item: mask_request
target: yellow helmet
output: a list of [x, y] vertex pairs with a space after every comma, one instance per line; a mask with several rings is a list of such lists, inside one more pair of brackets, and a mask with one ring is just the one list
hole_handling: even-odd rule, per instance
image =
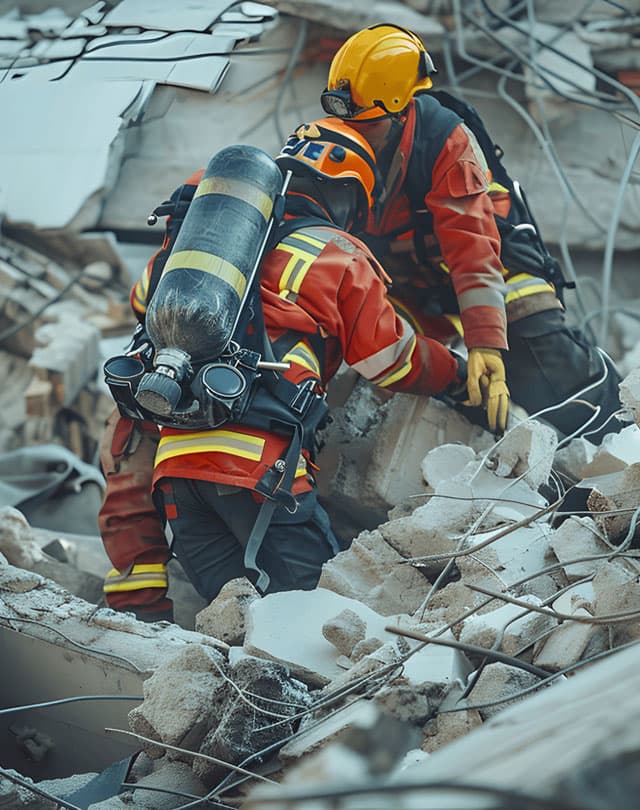
[[320, 97], [324, 112], [343, 118], [363, 120], [378, 117], [382, 109], [386, 114], [402, 112], [417, 92], [431, 88], [432, 84], [431, 75], [436, 72], [433, 62], [419, 37], [407, 29], [391, 24], [381, 24], [368, 27], [351, 36], [341, 47], [333, 58], [330, 68], [327, 88]]

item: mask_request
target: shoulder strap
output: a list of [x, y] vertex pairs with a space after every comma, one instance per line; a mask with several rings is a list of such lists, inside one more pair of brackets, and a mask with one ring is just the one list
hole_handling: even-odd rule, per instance
[[150, 302], [159, 282], [166, 263], [196, 190], [197, 184], [185, 183], [177, 188], [171, 195], [169, 200], [165, 201], [154, 209], [153, 214], [157, 217], [169, 217], [166, 226], [165, 240], [162, 248], [156, 255], [152, 266], [147, 297], [147, 304]]

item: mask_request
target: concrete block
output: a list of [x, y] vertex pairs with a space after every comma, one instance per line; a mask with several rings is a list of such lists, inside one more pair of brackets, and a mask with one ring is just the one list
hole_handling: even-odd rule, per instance
[[[499, 650], [511, 655], [535, 641], [540, 635], [554, 626], [557, 620], [534, 611], [526, 613], [524, 608], [511, 604], [506, 604], [501, 607], [481, 615], [475, 614], [465, 619], [459, 641], [490, 649], [499, 637], [501, 640]], [[541, 606], [541, 601], [535, 597], [526, 594], [521, 600], [535, 606]]]
[[629, 465], [622, 471], [591, 478], [587, 478], [580, 482], [580, 487], [591, 489], [587, 502], [589, 509], [595, 513], [621, 509], [627, 510], [618, 514], [606, 515], [592, 515], [599, 529], [613, 542], [622, 541], [625, 537], [630, 527], [633, 514], [639, 504], [638, 496], [640, 492], [640, 462]]
[[422, 460], [431, 449], [445, 443], [457, 442], [477, 449], [487, 449], [492, 443], [491, 436], [439, 401], [411, 395], [390, 395], [361, 380], [343, 407], [333, 412], [333, 421], [323, 434], [325, 443], [318, 457], [320, 471], [317, 476], [320, 494], [328, 501], [331, 518], [339, 534], [354, 537], [363, 529], [372, 530], [385, 520], [388, 510], [409, 496], [426, 490], [420, 467]]
[[411, 613], [418, 608], [431, 585], [420, 571], [402, 562], [403, 558], [384, 538], [379, 530], [371, 532], [361, 532], [348, 549], [340, 553], [324, 564], [318, 586], [342, 595], [358, 600], [382, 615], [391, 615], [399, 613]]
[[340, 740], [351, 726], [356, 724], [367, 725], [373, 722], [379, 716], [379, 710], [374, 703], [368, 700], [355, 701], [337, 712], [331, 712], [323, 719], [319, 720], [314, 715], [309, 715], [301, 721], [299, 733], [296, 738], [287, 743], [279, 752], [279, 757], [283, 764], [288, 765], [294, 761], [317, 750], [328, 743]]
[[329, 620], [323, 625], [322, 630], [323, 636], [343, 655], [349, 657], [354, 649], [355, 645], [364, 640], [366, 632], [366, 624], [360, 616], [350, 609], [345, 609], [335, 617]]
[[384, 432], [378, 437], [368, 475], [373, 489], [390, 505], [398, 504], [409, 495], [425, 491], [421, 470], [422, 461], [429, 451], [442, 444], [458, 442], [470, 446], [475, 450], [484, 449], [492, 445], [492, 437], [485, 431], [469, 422], [464, 416], [437, 400], [403, 394], [396, 394], [390, 404]]
[[[10, 779], [4, 776], [0, 776], [0, 808], [8, 810], [55, 810], [59, 806], [57, 802], [50, 801], [34, 793], [24, 786], [17, 784]], [[9, 773], [14, 775], [23, 781], [34, 784], [33, 780], [9, 768]]]
[[[239, 689], [227, 688], [227, 697], [220, 709], [214, 725], [199, 746], [200, 753], [237, 765], [249, 756], [290, 736], [294, 730], [294, 721], [286, 721], [287, 717], [305, 710], [312, 703], [307, 688], [301, 683], [291, 677], [284, 664], [252, 658], [246, 658], [239, 661], [233, 668], [229, 676]], [[228, 769], [197, 757], [193, 762], [193, 772], [210, 787], [228, 773]]]
[[96, 369], [100, 363], [99, 342], [100, 332], [85, 320], [75, 316], [72, 320], [66, 318], [54, 323], [45, 324], [36, 333], [36, 338], [41, 345], [31, 355], [30, 366], [35, 369], [39, 378], [52, 382], [54, 400], [60, 406], [70, 405], [82, 389], [95, 374]]
[[451, 713], [442, 713], [427, 722], [423, 730], [424, 735], [422, 750], [429, 753], [433, 753], [451, 742], [464, 736], [474, 729], [482, 725], [482, 718], [478, 710], [468, 710]]
[[[196, 750], [215, 721], [218, 711], [217, 700], [221, 699], [226, 683], [224, 676], [225, 662], [223, 656], [214, 649], [196, 645], [189, 645], [180, 653], [159, 667], [144, 683], [144, 702], [129, 714], [131, 729], [136, 732], [140, 726], [139, 718], [143, 718], [146, 732], [150, 726], [154, 732], [151, 737], [167, 744]], [[170, 758], [180, 758], [180, 754], [170, 754]]]
[[12, 507], [0, 507], [0, 549], [10, 564], [20, 568], [32, 570], [35, 564], [44, 560], [45, 556], [37, 542], [33, 538], [31, 528], [23, 513]]
[[554, 455], [558, 442], [557, 434], [552, 428], [534, 420], [530, 420], [511, 428], [498, 443], [490, 456], [495, 465], [495, 475], [504, 478], [516, 478], [522, 475], [527, 483], [536, 490], [548, 480], [554, 460]]
[[577, 481], [585, 477], [583, 470], [593, 459], [598, 447], [583, 437], [579, 437], [570, 441], [568, 444], [556, 451], [554, 465], [556, 470], [568, 476], [573, 480]]
[[[544, 640], [534, 656], [533, 663], [537, 666], [550, 671], [560, 671], [578, 662], [581, 658], [595, 631], [594, 626], [583, 622], [565, 621]], [[591, 614], [587, 610], [580, 608], [575, 611], [575, 615], [588, 618]]]
[[427, 453], [421, 464], [421, 472], [426, 483], [433, 488], [458, 474], [466, 467], [468, 463], [475, 460], [476, 454], [472, 448], [463, 444], [452, 444], [448, 443], [434, 448]]
[[[559, 562], [563, 562], [587, 556], [606, 553], [608, 548], [598, 535], [599, 531], [595, 523], [591, 518], [571, 516], [553, 533], [550, 539], [550, 546]], [[571, 564], [564, 567], [564, 571], [570, 582], [581, 579], [592, 574], [602, 566], [607, 564], [606, 558], [602, 559]]]
[[[379, 530], [386, 542], [391, 546], [403, 557], [408, 558], [419, 557], [434, 554], [446, 554], [455, 550], [457, 539], [480, 513], [480, 508], [472, 500], [464, 499], [457, 500], [433, 497], [423, 506], [419, 506], [410, 516], [381, 524]], [[462, 484], [456, 487], [456, 494], [466, 494]]]
[[606, 566], [602, 566], [597, 572], [592, 582], [595, 597], [594, 612], [596, 616], [608, 615], [637, 610], [640, 603], [640, 585], [636, 568], [619, 560], [612, 560]]
[[261, 596], [248, 579], [244, 577], [232, 580], [224, 585], [217, 597], [206, 607], [195, 616], [195, 627], [196, 631], [218, 638], [231, 645], [239, 645], [243, 643], [246, 627], [246, 617], [250, 604]]
[[540, 678], [535, 675], [524, 670], [501, 663], [488, 664], [484, 669], [467, 700], [471, 707], [478, 706], [514, 696], [514, 700], [506, 700], [494, 706], [483, 706], [477, 710], [484, 721], [527, 697], [517, 695], [523, 690], [533, 686], [539, 682]]
[[623, 407], [629, 410], [632, 415], [636, 425], [640, 425], [640, 368], [636, 368], [628, 374], [619, 386], [620, 398]]
[[640, 461], [640, 429], [637, 425], [633, 424], [624, 428], [618, 433], [606, 434], [591, 461], [583, 466], [581, 478], [587, 478], [625, 470], [629, 465]]

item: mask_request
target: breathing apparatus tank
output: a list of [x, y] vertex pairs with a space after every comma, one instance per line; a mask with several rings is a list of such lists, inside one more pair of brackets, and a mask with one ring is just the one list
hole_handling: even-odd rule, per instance
[[147, 311], [145, 320], [146, 330], [156, 350], [153, 371], [144, 375], [137, 389], [136, 399], [145, 408], [156, 414], [171, 414], [181, 398], [183, 380], [188, 379], [198, 365], [220, 358], [229, 347], [268, 237], [274, 205], [282, 187], [282, 174], [273, 159], [258, 147], [235, 145], [220, 150], [211, 159], [198, 185]]

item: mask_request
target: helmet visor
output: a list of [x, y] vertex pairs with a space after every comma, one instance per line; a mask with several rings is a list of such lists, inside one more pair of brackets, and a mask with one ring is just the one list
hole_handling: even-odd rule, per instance
[[321, 106], [326, 113], [342, 119], [352, 119], [364, 112], [375, 109], [375, 106], [369, 107], [360, 107], [355, 105], [349, 90], [333, 90], [325, 89], [321, 95]]

